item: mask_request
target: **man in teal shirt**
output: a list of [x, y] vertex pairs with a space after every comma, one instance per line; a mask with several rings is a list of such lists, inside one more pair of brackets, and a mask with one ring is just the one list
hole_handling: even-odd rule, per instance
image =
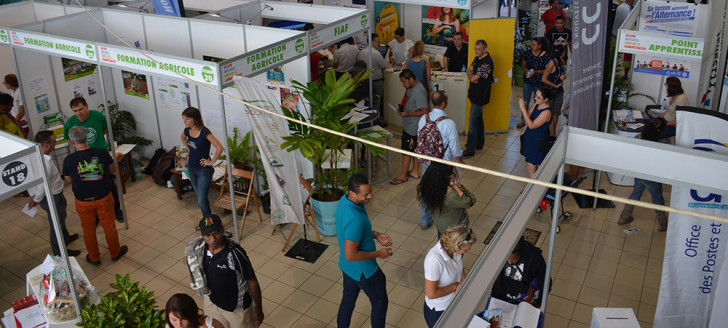
[[358, 174], [354, 174], [348, 180], [348, 194], [342, 197], [337, 207], [336, 214], [336, 225], [337, 239], [340, 247], [339, 266], [343, 273], [343, 294], [338, 313], [337, 322], [337, 327], [341, 328], [350, 326], [353, 311], [360, 290], [364, 291], [371, 303], [371, 315], [370, 319], [372, 327], [384, 327], [388, 302], [386, 287], [386, 277], [376, 262], [376, 258], [386, 259], [392, 255], [392, 248], [384, 248], [377, 250], [374, 242], [374, 238], [383, 246], [392, 246], [391, 236], [373, 230], [364, 206], [372, 197], [372, 187], [365, 176]]
[[106, 118], [103, 113], [95, 110], [89, 110], [88, 105], [83, 97], [77, 97], [71, 100], [70, 105], [74, 115], [68, 119], [64, 125], [64, 138], [68, 141], [68, 132], [72, 126], [82, 126], [86, 128], [88, 132], [88, 144], [90, 148], [105, 149], [109, 150], [109, 146], [105, 139], [105, 135], [108, 129]]

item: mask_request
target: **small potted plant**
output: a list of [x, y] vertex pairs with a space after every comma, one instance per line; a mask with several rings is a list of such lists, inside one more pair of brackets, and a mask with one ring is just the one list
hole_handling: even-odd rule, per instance
[[160, 328], [165, 327], [165, 323], [164, 310], [157, 310], [154, 296], [154, 292], [148, 292], [144, 286], [140, 288], [138, 282], [133, 282], [128, 273], [124, 276], [116, 274], [116, 281], [110, 284], [115, 291], [109, 293], [102, 297], [99, 304], [93, 304], [85, 306], [81, 312], [81, 321], [75, 325], [86, 328], [124, 328], [128, 327], [151, 328]]
[[[361, 146], [361, 143], [343, 137], [289, 121], [290, 136], [284, 137], [285, 142], [281, 144], [281, 148], [290, 151], [300, 150], [302, 156], [312, 162], [315, 167], [315, 177], [311, 180], [314, 191], [312, 198], [312, 204], [320, 233], [327, 235], [335, 235], [335, 210], [339, 200], [345, 193], [349, 176], [359, 169], [344, 170], [338, 167], [339, 161], [344, 154], [344, 150], [352, 143]], [[359, 84], [365, 81], [372, 69], [350, 76], [347, 72], [337, 79], [334, 70], [327, 71], [323, 80], [310, 82], [303, 84], [297, 81], [293, 81], [294, 86], [303, 96], [307, 100], [309, 113], [308, 117], [296, 111], [283, 110], [286, 116], [345, 134], [353, 135], [367, 140], [376, 141], [375, 135], [380, 135], [377, 131], [354, 131], [358, 122], [345, 118], [353, 106], [354, 100], [349, 97]], [[370, 147], [375, 154], [382, 153], [380, 148]], [[328, 163], [329, 170], [324, 171], [323, 163]]]
[[119, 144], [135, 144], [141, 147], [147, 146], [152, 144], [152, 140], [136, 135], [136, 123], [134, 115], [130, 112], [125, 110], [119, 110], [119, 104], [107, 100], [107, 105], [100, 104], [98, 107], [102, 113], [105, 107], [108, 108], [114, 139]]
[[[252, 144], [252, 131], [248, 131], [241, 139], [239, 135], [239, 131], [236, 126], [233, 130], [233, 135], [228, 137], [228, 149], [230, 153], [230, 163], [236, 168], [252, 171], [253, 169], [254, 156], [253, 155], [257, 147]], [[226, 155], [221, 155], [220, 159], [226, 160]]]

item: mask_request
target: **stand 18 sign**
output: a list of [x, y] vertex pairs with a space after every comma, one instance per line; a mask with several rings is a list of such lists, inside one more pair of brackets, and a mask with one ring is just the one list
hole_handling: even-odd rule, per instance
[[31, 166], [29, 164], [30, 157], [26, 157], [13, 161], [5, 165], [2, 169], [2, 184], [0, 184], [0, 194], [4, 193], [21, 186], [27, 181], [31, 181], [32, 176], [33, 174]]

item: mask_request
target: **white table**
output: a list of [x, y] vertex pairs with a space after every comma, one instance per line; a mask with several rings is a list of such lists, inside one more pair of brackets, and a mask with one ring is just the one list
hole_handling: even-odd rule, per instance
[[[634, 177], [613, 173], [607, 171], [607, 176], [610, 182], [615, 185], [622, 186], [634, 186]], [[617, 128], [616, 124], [613, 120], [610, 125], [609, 133], [630, 138], [634, 138], [640, 134], [640, 132], [632, 132], [620, 130]]]

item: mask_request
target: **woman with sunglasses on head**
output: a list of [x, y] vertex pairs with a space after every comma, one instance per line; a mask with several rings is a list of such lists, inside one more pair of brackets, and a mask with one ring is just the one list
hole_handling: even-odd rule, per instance
[[171, 296], [166, 305], [165, 310], [165, 319], [167, 323], [166, 328], [224, 328], [224, 325], [219, 321], [209, 316], [206, 316], [198, 306], [193, 298], [186, 294], [178, 293]]
[[459, 179], [452, 166], [439, 163], [433, 162], [425, 172], [420, 183], [417, 185], [417, 199], [423, 203], [427, 210], [432, 213], [432, 220], [438, 231], [438, 238], [450, 226], [456, 224], [463, 224], [469, 226], [469, 222], [467, 210], [475, 204], [476, 200], [475, 196], [460, 183]]
[[544, 141], [548, 142], [549, 136], [550, 123], [552, 116], [551, 108], [548, 103], [553, 97], [553, 93], [548, 87], [540, 87], [537, 91], [534, 99], [535, 104], [529, 109], [526, 108], [526, 102], [523, 98], [519, 99], [519, 103], [521, 111], [524, 116], [527, 127], [522, 139], [523, 144], [521, 145], [522, 153], [525, 156], [526, 166], [530, 178], [533, 178], [539, 166], [546, 157], [546, 153], [539, 146]]
[[424, 318], [429, 328], [433, 327], [444, 311], [450, 304], [465, 278], [465, 273], [462, 260], [464, 254], [468, 252], [476, 241], [476, 237], [472, 230], [465, 225], [452, 225], [445, 230], [435, 246], [430, 249], [424, 260], [425, 280]]

